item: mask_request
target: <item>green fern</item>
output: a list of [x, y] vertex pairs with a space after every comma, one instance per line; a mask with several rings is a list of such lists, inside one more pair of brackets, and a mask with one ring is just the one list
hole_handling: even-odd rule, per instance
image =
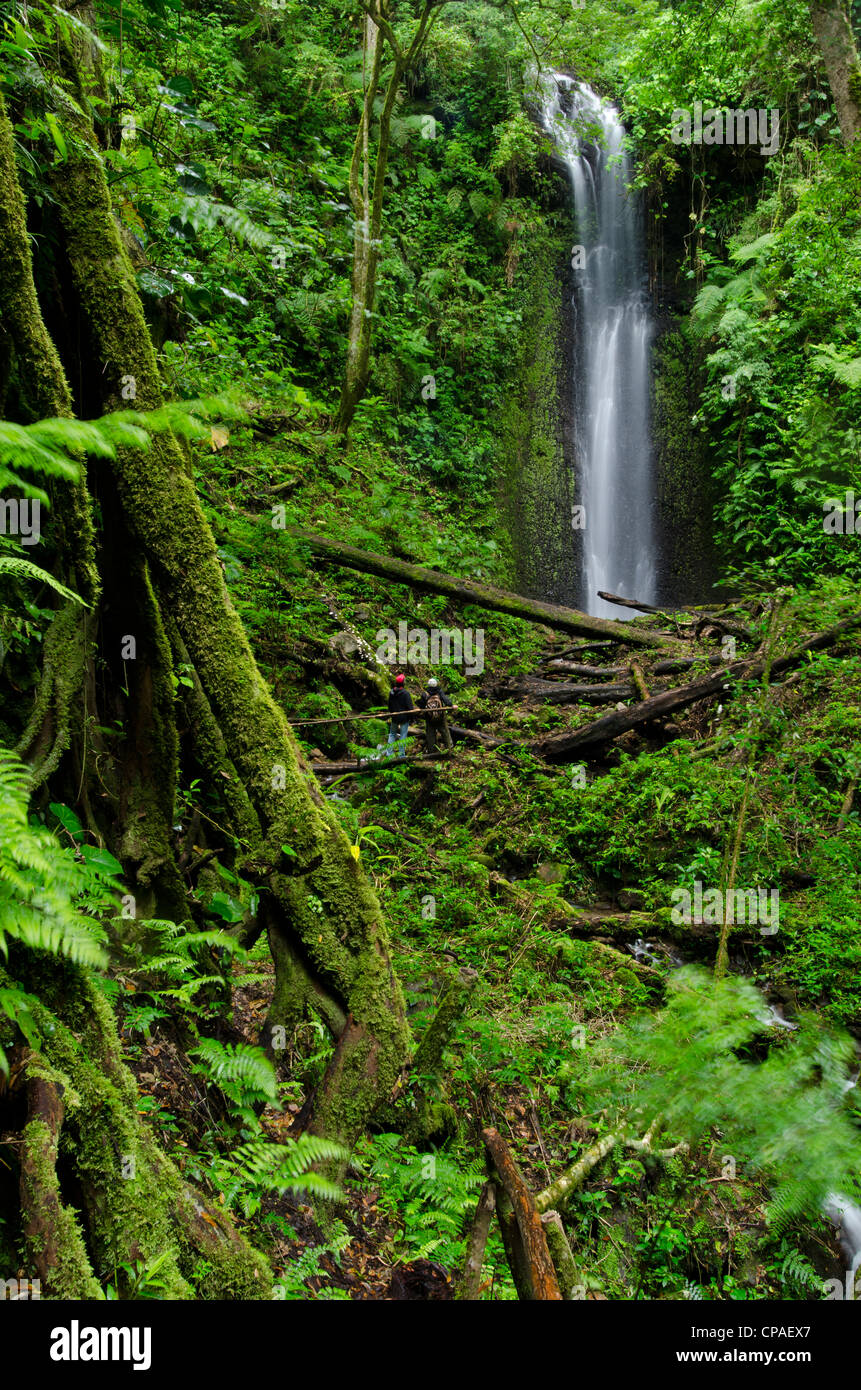
[[779, 1272], [779, 1278], [785, 1284], [792, 1284], [802, 1290], [813, 1289], [820, 1293], [822, 1286], [822, 1276], [818, 1274], [811, 1264], [798, 1250], [790, 1248], [783, 1259]]
[[24, 580], [46, 584], [64, 598], [84, 606], [88, 606], [83, 599], [54, 578], [51, 574], [33, 563], [16, 556], [0, 555], [0, 576], [6, 575], [14, 579]]
[[74, 481], [80, 476], [79, 458], [88, 455], [113, 459], [120, 448], [148, 449], [152, 435], [169, 430], [187, 437], [205, 438], [210, 432], [208, 421], [214, 418], [236, 418], [243, 414], [242, 408], [230, 394], [215, 397], [170, 403], [151, 411], [129, 410], [114, 412], [92, 422], [57, 417], [25, 425], [0, 420], [0, 492], [10, 487], [48, 504], [47, 493], [22, 479], [19, 470]]
[[254, 223], [250, 217], [239, 209], [195, 194], [182, 199], [176, 207], [176, 214], [181, 220], [194, 228], [195, 232], [203, 230], [214, 230], [220, 226], [226, 228], [238, 241], [258, 250], [266, 249], [275, 240], [270, 232]]
[[203, 1038], [188, 1055], [200, 1059], [192, 1069], [204, 1075], [209, 1082], [220, 1089], [230, 1104], [234, 1116], [252, 1127], [256, 1126], [257, 1120], [253, 1107], [260, 1104], [274, 1105], [277, 1100], [277, 1080], [274, 1067], [261, 1048], [246, 1044], [223, 1044], [212, 1038]]
[[764, 1177], [771, 1187], [769, 1221], [779, 1231], [802, 1216], [818, 1218], [830, 1192], [857, 1193], [861, 1158], [861, 1140], [844, 1107], [845, 1078], [855, 1050], [848, 1038], [825, 1032], [813, 1019], [804, 1019], [791, 1044], [771, 1048], [762, 1062], [753, 1063], [744, 1056], [752, 1041], [767, 1031], [760, 994], [746, 981], [730, 978], [717, 985], [706, 972], [687, 966], [668, 979], [668, 1007], [658, 1016], [637, 1017], [615, 1036], [593, 1050], [584, 1089], [589, 1102], [616, 1109], [616, 1126], [639, 1136], [655, 1115], [662, 1115], [662, 1128], [671, 1136], [695, 1143], [717, 1128], [739, 1164]]
[[[28, 948], [65, 957], [83, 966], [98, 967], [106, 964], [104, 930], [96, 919], [79, 906], [86, 901], [89, 912], [112, 906], [118, 885], [114, 875], [112, 858], [78, 860], [75, 848], [64, 849], [47, 829], [31, 826], [28, 820], [29, 769], [10, 751], [0, 745], [0, 952], [6, 958], [10, 941], [17, 941]], [[31, 998], [16, 989], [3, 993], [2, 1011], [27, 1036], [32, 1023]], [[6, 1070], [6, 1058], [0, 1048], [0, 1069]]]
[[831, 372], [835, 380], [851, 389], [857, 389], [861, 384], [861, 357], [856, 357], [846, 360], [840, 357], [835, 349], [828, 345], [822, 345], [813, 360], [815, 365]]
[[345, 1161], [348, 1153], [337, 1143], [315, 1136], [304, 1135], [296, 1139], [289, 1138], [279, 1143], [258, 1139], [241, 1145], [229, 1154], [209, 1153], [201, 1174], [223, 1199], [228, 1208], [239, 1211], [249, 1219], [256, 1214], [267, 1196], [291, 1193], [333, 1202], [342, 1200], [345, 1194], [335, 1182], [313, 1169], [314, 1165]]
[[409, 1260], [432, 1257], [447, 1268], [453, 1268], [461, 1263], [467, 1224], [475, 1207], [475, 1193], [486, 1178], [478, 1166], [462, 1168], [444, 1152], [421, 1154], [407, 1144], [401, 1135], [381, 1134], [359, 1145], [356, 1162], [368, 1161], [368, 1173], [381, 1183], [380, 1206], [398, 1219], [402, 1226], [400, 1258]]

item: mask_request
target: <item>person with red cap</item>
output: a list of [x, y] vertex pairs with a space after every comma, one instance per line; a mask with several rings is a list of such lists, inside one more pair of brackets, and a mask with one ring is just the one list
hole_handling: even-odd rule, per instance
[[405, 686], [405, 676], [399, 673], [395, 678], [395, 685], [388, 698], [388, 709], [392, 715], [387, 742], [387, 756], [404, 756], [409, 728], [409, 719], [404, 717], [404, 712], [415, 708], [412, 698]]

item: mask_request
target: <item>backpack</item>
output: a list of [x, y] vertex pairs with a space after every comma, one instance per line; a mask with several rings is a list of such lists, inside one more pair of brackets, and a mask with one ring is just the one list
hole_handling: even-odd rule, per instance
[[430, 722], [436, 725], [441, 723], [444, 706], [440, 695], [436, 693], [429, 695], [424, 708], [428, 711], [434, 711], [434, 714], [430, 716]]

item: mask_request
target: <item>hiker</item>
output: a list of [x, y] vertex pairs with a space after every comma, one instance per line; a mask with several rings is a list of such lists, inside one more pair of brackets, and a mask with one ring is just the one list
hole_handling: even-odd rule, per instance
[[445, 744], [450, 751], [453, 746], [444, 708], [452, 706], [452, 700], [445, 695], [435, 678], [430, 678], [427, 683], [425, 690], [418, 701], [418, 707], [429, 712], [425, 721], [425, 732], [427, 753], [433, 754], [437, 751], [436, 736], [441, 733]]
[[[405, 687], [405, 678], [403, 674], [398, 674], [395, 679], [395, 685], [388, 698], [388, 710], [392, 713], [387, 742], [387, 757], [405, 756], [406, 741], [409, 731], [409, 719], [403, 717], [404, 712], [414, 709], [412, 697]], [[396, 750], [394, 745], [400, 745]]]

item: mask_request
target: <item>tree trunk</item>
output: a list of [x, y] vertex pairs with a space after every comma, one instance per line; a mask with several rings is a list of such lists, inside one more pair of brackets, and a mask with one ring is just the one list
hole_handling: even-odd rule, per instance
[[[421, 51], [430, 28], [434, 11], [439, 9], [444, 0], [426, 0], [410, 45], [406, 50], [402, 49], [388, 20], [388, 5], [381, 0], [364, 0], [362, 7], [365, 12], [365, 60], [371, 59], [371, 75], [353, 151], [350, 175], [350, 195], [355, 217], [352, 286], [353, 295], [344, 378], [335, 429], [340, 434], [346, 433], [366, 389], [370, 373], [370, 356], [377, 273], [381, 257], [382, 218], [386, 171], [391, 137], [391, 121], [402, 80]], [[379, 125], [377, 151], [372, 184], [369, 179], [368, 141], [374, 100], [379, 87], [383, 45], [381, 36], [385, 36], [393, 58], [393, 68], [387, 84]], [[363, 168], [363, 186], [360, 192], [358, 178], [360, 163]]]
[[379, 87], [383, 46], [377, 25], [367, 12], [364, 18], [364, 63], [369, 72], [360, 121], [354, 145], [349, 182], [350, 198], [354, 216], [353, 259], [351, 278], [352, 299], [344, 377], [336, 429], [346, 433], [367, 383], [370, 341], [370, 311], [373, 301], [371, 270], [371, 201], [369, 144], [374, 105]]
[[633, 628], [633, 624], [624, 624], [589, 616], [578, 611], [540, 600], [533, 600], [476, 580], [466, 580], [414, 564], [367, 552], [328, 538], [295, 529], [291, 532], [317, 555], [343, 567], [374, 575], [416, 588], [447, 595], [462, 602], [505, 613], [560, 630], [577, 633], [598, 634], [632, 645], [654, 647], [666, 645], [665, 639], [652, 633]]
[[496, 1205], [495, 1185], [488, 1181], [484, 1186], [480, 1195], [469, 1238], [467, 1258], [456, 1298], [465, 1301], [476, 1301], [480, 1299], [481, 1283], [481, 1272], [492, 1219]]
[[[0, 317], [16, 359], [23, 403], [36, 418], [72, 416], [71, 395], [57, 351], [46, 330], [34, 286], [32, 258], [26, 224], [25, 206], [15, 162], [12, 126], [0, 93], [0, 258], [4, 267], [0, 280]], [[35, 706], [17, 751], [32, 764], [34, 788], [54, 772], [72, 739], [72, 709], [79, 693], [93, 631], [92, 618], [80, 604], [62, 603], [45, 637], [42, 673]], [[63, 582], [74, 587], [87, 605], [96, 606], [100, 587], [95, 557], [92, 515], [85, 484], [51, 480], [48, 486], [51, 506], [44, 542], [54, 555], [54, 566]]]
[[[409, 1049], [402, 993], [391, 966], [381, 910], [328, 803], [310, 782], [293, 735], [259, 672], [240, 619], [226, 589], [213, 538], [174, 438], [166, 434], [155, 437], [148, 452], [125, 449], [112, 468], [126, 523], [145, 559], [161, 611], [170, 615], [187, 650], [231, 764], [242, 781], [262, 830], [262, 843], [255, 847], [254, 859], [267, 865], [260, 891], [268, 895], [269, 928], [292, 939], [306, 966], [354, 1020], [339, 1048], [338, 1067], [321, 1090], [321, 1108], [314, 1125], [349, 1144], [361, 1130], [378, 1097], [391, 1090]], [[69, 115], [67, 122], [74, 139], [53, 180], [73, 282], [91, 334], [108, 405], [121, 405], [121, 380], [133, 380], [137, 407], [147, 409], [163, 404], [159, 373], [131, 268], [122, 247], [91, 129], [82, 118]], [[288, 862], [281, 847], [286, 843], [295, 854]]]
[[[43, 1294], [62, 1299], [100, 1298], [100, 1285], [114, 1282], [123, 1263], [139, 1268], [164, 1255], [158, 1275], [166, 1299], [216, 1298], [251, 1299], [271, 1297], [272, 1275], [265, 1258], [240, 1236], [225, 1212], [186, 1182], [172, 1162], [162, 1154], [137, 1110], [137, 1085], [121, 1059], [121, 1048], [110, 1008], [99, 988], [75, 967], [16, 948], [10, 953], [10, 974], [0, 967], [0, 986], [23, 987], [39, 996], [33, 1012], [44, 1040], [40, 1054], [26, 1052], [19, 1070], [27, 1089], [28, 1113], [19, 1148], [24, 1257], [28, 1267], [42, 1279]], [[80, 1212], [63, 1201], [57, 1171], [58, 1157], [73, 1176]]]
[[561, 1297], [543, 1226], [533, 1198], [504, 1141], [494, 1128], [487, 1128], [482, 1132], [488, 1155], [497, 1179], [497, 1210], [508, 1260], [520, 1299], [528, 1301], [560, 1301]]
[[809, 0], [814, 34], [821, 52], [838, 117], [843, 141], [849, 147], [861, 134], [861, 64], [845, 4], [840, 0]]

